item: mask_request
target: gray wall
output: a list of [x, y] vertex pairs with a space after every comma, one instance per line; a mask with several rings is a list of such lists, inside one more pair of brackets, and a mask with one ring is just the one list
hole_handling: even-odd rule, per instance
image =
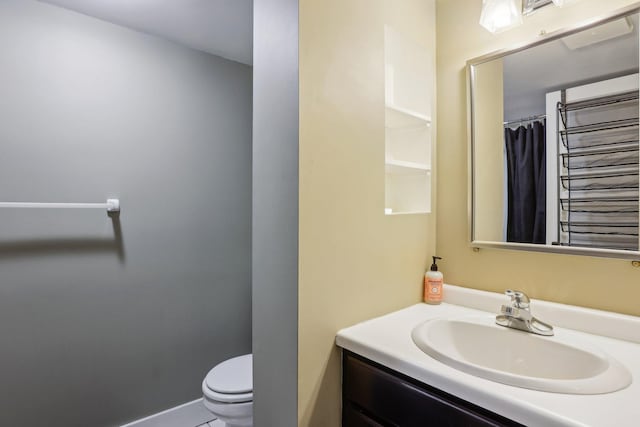
[[298, 285], [298, 0], [254, 0], [254, 50], [253, 225], [252, 261], [253, 277], [253, 329], [254, 377], [254, 417], [256, 427], [288, 427], [297, 425]]
[[22, 0], [1, 0], [0, 5], [0, 201], [102, 202], [110, 195], [122, 199], [121, 220], [112, 222], [102, 210], [0, 210], [0, 426], [44, 425], [57, 427], [117, 425], [201, 397], [200, 384], [208, 370], [223, 359], [251, 351], [251, 68], [42, 3]]

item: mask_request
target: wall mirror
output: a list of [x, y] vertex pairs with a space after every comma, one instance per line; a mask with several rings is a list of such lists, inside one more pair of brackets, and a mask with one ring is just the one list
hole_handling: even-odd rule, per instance
[[590, 24], [555, 33], [528, 45], [468, 61], [469, 90], [470, 188], [470, 226], [472, 246], [501, 248], [634, 259], [640, 259], [638, 226], [639, 220], [639, 65], [638, 5], [634, 5]]

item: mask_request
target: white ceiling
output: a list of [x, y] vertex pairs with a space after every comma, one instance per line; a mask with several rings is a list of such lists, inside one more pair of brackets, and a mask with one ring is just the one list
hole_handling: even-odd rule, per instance
[[638, 72], [639, 52], [638, 15], [630, 17], [634, 30], [629, 34], [572, 51], [560, 39], [504, 57], [504, 100], [505, 122], [545, 113], [545, 93], [628, 74]]
[[192, 48], [250, 65], [252, 61], [252, 16], [253, 0], [39, 0], [44, 2], [56, 5], [107, 21], [170, 40]]

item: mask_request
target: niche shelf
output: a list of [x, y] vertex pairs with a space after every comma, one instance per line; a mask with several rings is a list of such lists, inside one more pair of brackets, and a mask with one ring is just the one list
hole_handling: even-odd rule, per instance
[[429, 165], [419, 163], [406, 161], [396, 160], [391, 160], [387, 159], [385, 163], [386, 165], [386, 172], [398, 174], [414, 174], [418, 171], [430, 171], [431, 169]]
[[427, 127], [431, 125], [431, 118], [418, 112], [392, 105], [386, 105], [385, 120], [385, 127], [388, 129], [406, 129]]
[[389, 26], [385, 26], [385, 215], [422, 214], [431, 212], [431, 171], [432, 131], [431, 106], [434, 81], [432, 75], [432, 58], [428, 48], [398, 32]]

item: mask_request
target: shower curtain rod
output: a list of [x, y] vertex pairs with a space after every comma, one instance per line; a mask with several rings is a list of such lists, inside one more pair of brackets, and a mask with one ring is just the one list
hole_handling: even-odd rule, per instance
[[537, 120], [546, 119], [546, 114], [542, 114], [540, 115], [531, 116], [524, 118], [522, 118], [518, 120], [509, 121], [507, 122], [503, 122], [503, 126], [509, 126], [513, 124], [520, 124], [528, 122], [536, 121]]
[[0, 202], [0, 208], [60, 208], [83, 209], [106, 209], [108, 213], [120, 212], [120, 204], [119, 199], [107, 199], [106, 203], [51, 203], [29, 202]]

